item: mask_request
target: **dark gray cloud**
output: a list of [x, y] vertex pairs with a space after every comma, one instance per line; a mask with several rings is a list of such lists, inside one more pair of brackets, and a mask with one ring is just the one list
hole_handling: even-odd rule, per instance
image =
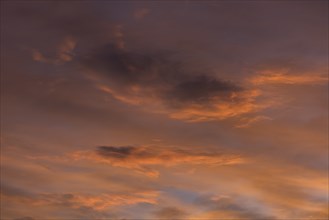
[[180, 69], [179, 63], [174, 61], [170, 56], [168, 52], [158, 52], [152, 53], [150, 52], [130, 51], [119, 49], [114, 44], [109, 44], [93, 50], [93, 51], [84, 58], [81, 59], [81, 63], [92, 70], [99, 71], [99, 74], [112, 80], [114, 80], [122, 85], [151, 85], [155, 86], [159, 84], [166, 84], [173, 83], [182, 79], [186, 74], [182, 73]]
[[105, 158], [126, 159], [127, 157], [134, 158], [138, 158], [142, 159], [153, 158], [168, 160], [168, 161], [174, 157], [179, 155], [183, 157], [196, 156], [209, 157], [209, 158], [218, 156], [219, 157], [225, 155], [219, 151], [210, 153], [206, 151], [199, 150], [195, 150], [191, 151], [191, 150], [175, 148], [156, 146], [97, 146], [94, 152], [101, 156]]
[[106, 45], [86, 56], [81, 58], [81, 63], [90, 70], [95, 72], [111, 85], [119, 91], [123, 88], [129, 88], [133, 86], [137, 86], [152, 92], [152, 95], [154, 95], [168, 105], [177, 107], [181, 105], [190, 104], [200, 104], [204, 105], [209, 104], [216, 98], [220, 98], [223, 101], [228, 101], [232, 93], [243, 90], [243, 88], [235, 83], [219, 79], [211, 76], [211, 73], [202, 73], [189, 71], [184, 62], [175, 57], [173, 53], [165, 52], [148, 52], [132, 51], [119, 49], [114, 45]]
[[98, 146], [96, 150], [98, 154], [105, 157], [109, 157], [122, 158], [122, 159], [127, 157], [128, 156], [132, 154], [135, 149], [135, 147], [129, 146], [116, 147], [114, 146]]
[[207, 103], [211, 102], [213, 98], [220, 97], [224, 101], [228, 101], [232, 93], [242, 90], [242, 88], [235, 84], [231, 82], [220, 80], [213, 78], [211, 78], [205, 75], [200, 75], [188, 81], [184, 81], [179, 84], [172, 89], [169, 94], [169, 98], [173, 101], [179, 102], [183, 104], [186, 103]]
[[138, 146], [100, 146], [95, 149], [95, 151], [99, 156], [110, 159], [125, 160], [129, 158], [131, 159], [135, 159], [137, 158], [143, 160], [143, 159], [154, 158], [158, 157], [159, 158], [163, 155], [159, 155], [164, 152], [162, 148], [153, 148], [141, 146], [137, 147]]

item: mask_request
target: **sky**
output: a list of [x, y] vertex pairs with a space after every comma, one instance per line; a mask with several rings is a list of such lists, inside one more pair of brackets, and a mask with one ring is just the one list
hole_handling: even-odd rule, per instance
[[6, 1], [1, 1], [1, 220], [15, 220], [160, 219], [254, 219], [297, 220], [328, 219], [328, 1], [102, 1]]

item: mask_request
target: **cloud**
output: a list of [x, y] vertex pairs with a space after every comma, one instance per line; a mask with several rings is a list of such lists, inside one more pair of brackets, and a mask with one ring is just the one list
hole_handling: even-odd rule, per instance
[[[4, 166], [3, 181], [12, 188], [5, 190], [4, 215], [10, 219], [23, 216], [50, 218], [78, 219], [65, 211], [87, 210], [85, 212], [118, 209], [119, 213], [127, 211], [142, 219], [154, 214], [172, 218], [185, 212], [201, 212], [206, 209], [212, 216], [198, 219], [241, 218], [258, 219], [271, 214], [274, 208], [276, 217], [301, 219], [327, 215], [327, 132], [326, 77], [318, 73], [316, 66], [327, 60], [326, 18], [327, 7], [321, 7], [322, 15], [313, 7], [314, 3], [300, 4], [258, 4], [251, 2], [240, 8], [235, 4], [218, 2], [214, 6], [190, 4], [183, 15], [180, 6], [174, 3], [159, 5], [150, 4], [151, 17], [140, 11], [138, 23], [131, 13], [135, 5], [109, 1], [60, 2], [36, 3], [8, 1], [4, 9], [4, 50], [6, 67], [4, 72], [5, 98], [7, 105], [3, 105], [5, 135], [14, 138], [21, 146], [9, 159], [1, 160]], [[275, 57], [300, 60], [294, 71], [280, 71], [288, 65], [279, 61], [274, 69], [265, 64], [268, 71], [248, 71], [256, 65]], [[132, 146], [128, 143], [150, 143], [151, 138], [161, 138], [159, 145], [169, 143], [184, 146], [200, 144], [202, 148], [179, 148], [163, 146]], [[127, 189], [153, 189], [169, 192], [156, 196], [140, 195]], [[190, 207], [191, 197], [208, 192], [214, 193], [196, 207]], [[9, 18], [9, 5], [24, 6], [29, 10]], [[230, 150], [242, 151], [247, 157], [215, 151], [218, 143]], [[279, 98], [285, 101], [282, 108], [261, 112]], [[52, 65], [42, 65], [29, 59], [31, 54], [18, 49], [22, 44], [31, 49], [35, 60]], [[192, 122], [227, 120], [215, 123], [191, 124], [168, 120], [163, 115], [177, 120]], [[263, 212], [253, 206], [256, 199], [265, 207]], [[86, 80], [81, 72], [87, 72], [95, 79], [91, 82]], [[305, 174], [308, 169], [321, 173], [318, 177]], [[237, 120], [237, 127], [248, 127], [248, 129], [230, 129]], [[123, 146], [100, 146], [105, 143], [115, 143]], [[267, 116], [274, 119], [268, 123], [261, 123]], [[135, 173], [155, 177], [161, 174], [160, 179], [152, 179]], [[162, 48], [173, 49], [173, 53], [158, 50]], [[181, 189], [169, 193], [171, 186]], [[87, 150], [82, 146], [99, 146]], [[68, 65], [51, 66], [61, 62]], [[160, 115], [145, 114], [150, 112], [164, 114]], [[31, 158], [25, 155], [46, 156]], [[249, 128], [254, 123], [260, 124], [254, 128]], [[85, 68], [76, 68], [79, 63]], [[251, 200], [242, 200], [243, 195]], [[298, 181], [297, 177], [307, 175]], [[30, 199], [18, 199], [19, 196]]]
[[80, 62], [85, 67], [87, 72], [92, 76], [98, 89], [111, 95], [116, 99], [123, 102], [144, 107], [148, 111], [166, 114], [171, 118], [194, 122], [201, 121], [220, 120], [253, 112], [256, 112], [267, 107], [267, 104], [258, 104], [255, 100], [260, 95], [260, 91], [245, 88], [238, 84], [228, 80], [225, 80], [214, 77], [208, 72], [202, 73], [195, 71], [188, 70], [187, 66], [183, 62], [178, 60], [172, 53], [164, 52], [151, 52], [131, 51], [127, 49], [121, 49], [112, 44], [110, 44], [100, 48], [89, 54], [81, 57]]
[[327, 84], [328, 82], [328, 76], [324, 75], [316, 74], [304, 74], [298, 75], [289, 73], [289, 71], [287, 70], [267, 70], [259, 72], [256, 76], [255, 76], [250, 79], [251, 83], [258, 85], [278, 84], [299, 85], [310, 85]]
[[58, 59], [63, 62], [67, 62], [72, 60], [72, 52], [75, 47], [77, 43], [77, 42], [74, 38], [70, 37], [66, 37], [60, 44], [57, 49]]
[[69, 157], [70, 157], [76, 160], [83, 160], [85, 159], [99, 163], [109, 164], [113, 166], [127, 168], [140, 172], [151, 177], [157, 177], [160, 172], [152, 168], [155, 166], [174, 166], [183, 164], [209, 166], [215, 166], [230, 165], [246, 163], [246, 159], [241, 157], [240, 155], [229, 154], [225, 154], [217, 152], [198, 152], [179, 149], [174, 149], [155, 146], [141, 146], [137, 147], [131, 146], [101, 146], [92, 151], [81, 151], [72, 153]]
[[134, 204], [143, 203], [156, 204], [156, 199], [158, 195], [158, 192], [139, 192], [141, 193], [121, 194], [111, 194], [95, 195], [73, 194], [43, 194], [41, 199], [37, 202], [48, 204], [61, 204], [70, 206], [73, 208], [77, 208], [86, 207], [94, 209], [99, 211], [107, 209], [110, 207], [115, 206], [129, 205]]
[[[256, 205], [250, 204], [246, 205], [246, 203], [255, 202], [250, 200], [249, 201], [236, 198], [232, 196], [224, 195], [209, 195], [207, 196], [201, 196], [196, 199], [195, 202], [198, 206], [202, 206], [206, 208], [206, 211], [201, 215], [214, 218], [240, 219], [276, 219], [272, 216], [266, 215], [264, 210]], [[269, 210], [265, 211], [268, 212]]]
[[234, 92], [231, 97], [233, 101], [229, 102], [224, 102], [220, 100], [216, 100], [211, 106], [207, 108], [203, 105], [193, 104], [187, 107], [183, 108], [178, 111], [173, 111], [169, 112], [169, 116], [172, 118], [178, 119], [190, 122], [198, 122], [207, 121], [222, 120], [234, 117], [239, 117], [251, 113], [256, 113], [273, 105], [274, 103], [273, 101], [269, 101], [265, 102], [257, 103], [256, 100], [260, 93], [260, 91], [256, 90], [250, 90], [252, 91], [244, 92], [237, 96]]
[[133, 153], [134, 147], [128, 146], [121, 147], [105, 146], [101, 146], [96, 149], [98, 150], [96, 150], [99, 155], [106, 157], [111, 157], [118, 158], [122, 159], [127, 157]]
[[92, 52], [81, 59], [82, 64], [89, 69], [97, 73], [98, 76], [102, 76], [105, 80], [109, 80], [126, 87], [133, 85], [140, 85], [156, 87], [160, 84], [163, 85], [167, 85], [176, 81], [185, 76], [185, 74], [179, 72], [178, 66], [179, 64], [172, 60], [168, 54], [160, 52], [154, 53], [145, 53], [136, 51], [134, 52], [126, 50], [122, 50], [111, 44], [109, 44], [93, 50]]
[[177, 105], [194, 104], [208, 104], [214, 101], [218, 101], [215, 99], [220, 99], [226, 101], [231, 101], [231, 96], [235, 93], [242, 90], [242, 88], [236, 85], [231, 82], [224, 81], [213, 78], [208, 77], [204, 75], [200, 75], [192, 79], [181, 82], [169, 91], [168, 98], [169, 102], [173, 102], [173, 105]]
[[168, 206], [170, 207], [164, 207], [160, 209], [155, 212], [154, 213], [157, 218], [162, 219], [182, 219], [187, 216], [187, 213], [181, 209], [177, 208], [178, 207], [174, 207]]
[[53, 60], [52, 59], [48, 59], [39, 51], [35, 49], [33, 50], [32, 51], [32, 56], [33, 60], [40, 62], [49, 63], [53, 63]]
[[[281, 172], [279, 175], [272, 171], [273, 176], [269, 181], [260, 177], [255, 178], [253, 185], [254, 189], [257, 189], [258, 193], [261, 195], [262, 201], [272, 207], [275, 211], [275, 215], [281, 218], [288, 217], [303, 218], [313, 216], [313, 218], [319, 218], [324, 215], [328, 215], [328, 209], [324, 208], [328, 202], [328, 198], [324, 195], [328, 192], [328, 180], [322, 175], [312, 173], [304, 169], [304, 176], [298, 175], [292, 175], [291, 173], [293, 169], [289, 169], [289, 167], [285, 167], [286, 173]], [[296, 167], [294, 171], [297, 171]]]
[[240, 120], [240, 124], [239, 124], [234, 127], [241, 128], [247, 128], [251, 126], [252, 124], [262, 121], [267, 120], [271, 120], [273, 119], [267, 116], [260, 115], [258, 116], [257, 116], [249, 118], [243, 118]]
[[150, 13], [150, 9], [146, 8], [140, 8], [136, 10], [135, 9], [133, 16], [134, 14], [134, 17], [138, 20], [142, 19]]
[[126, 44], [125, 40], [124, 39], [123, 26], [118, 24], [117, 25], [113, 25], [112, 32], [114, 40], [116, 47], [120, 49], [124, 49]]
[[115, 206], [120, 206], [131, 205], [140, 203], [157, 204], [157, 197], [159, 196], [159, 192], [155, 191], [146, 191], [144, 192], [133, 192], [128, 194], [126, 193], [114, 193], [108, 194], [104, 193], [95, 195], [96, 194], [78, 193], [45, 193], [35, 194], [29, 197], [21, 195], [22, 196], [4, 196], [4, 198], [7, 202], [10, 201], [14, 201], [22, 203], [27, 203], [33, 206], [57, 206], [70, 208], [74, 209], [78, 209], [87, 208], [96, 211], [103, 211]]
[[52, 58], [45, 57], [39, 50], [35, 49], [32, 50], [32, 56], [33, 60], [40, 62], [51, 64], [55, 64], [56, 65], [71, 61], [73, 58], [73, 51], [77, 43], [75, 39], [71, 37], [65, 37], [62, 42], [61, 41], [57, 47], [57, 50], [56, 57]]

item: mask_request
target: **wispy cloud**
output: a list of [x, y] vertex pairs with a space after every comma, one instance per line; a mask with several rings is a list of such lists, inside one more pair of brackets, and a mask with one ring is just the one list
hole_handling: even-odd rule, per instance
[[292, 74], [287, 70], [266, 70], [256, 74], [253, 78], [250, 79], [251, 83], [258, 85], [278, 84], [303, 85], [310, 85], [327, 84], [328, 82], [328, 76], [319, 74]]
[[113, 166], [122, 167], [132, 169], [152, 177], [157, 177], [160, 172], [153, 168], [155, 165], [168, 167], [183, 164], [210, 166], [215, 166], [230, 165], [246, 163], [247, 160], [239, 155], [233, 155], [218, 153], [197, 152], [177, 149], [173, 149], [155, 146], [141, 146], [137, 147], [129, 146], [100, 146], [94, 151], [76, 152], [71, 155], [72, 159], [81, 160], [86, 159], [95, 162], [109, 164]]

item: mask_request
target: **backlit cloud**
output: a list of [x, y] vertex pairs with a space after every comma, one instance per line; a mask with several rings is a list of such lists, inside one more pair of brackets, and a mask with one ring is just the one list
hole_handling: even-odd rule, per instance
[[312, 74], [308, 75], [304, 74], [292, 74], [287, 70], [266, 70], [268, 71], [263, 71], [259, 73], [254, 77], [251, 80], [252, 83], [258, 85], [277, 84], [304, 85], [308, 85], [327, 84], [328, 82], [328, 78], [329, 77], [324, 74], [323, 75], [317, 74]]
[[190, 152], [186, 150], [173, 149], [155, 146], [142, 146], [138, 147], [128, 146], [122, 146], [118, 147], [114, 146], [100, 146], [94, 151], [76, 152], [71, 155], [72, 158], [78, 160], [85, 159], [100, 163], [109, 164], [113, 166], [128, 168], [141, 172], [152, 177], [157, 177], [160, 173], [152, 167], [157, 166], [162, 166], [169, 167], [184, 164], [207, 166], [216, 166], [242, 164], [247, 162], [247, 160], [238, 155], [232, 155], [219, 153], [195, 152]]
[[231, 81], [219, 79], [210, 76], [210, 73], [204, 74], [188, 72], [181, 62], [175, 60], [171, 55], [164, 53], [150, 53], [132, 52], [125, 50], [121, 50], [112, 45], [107, 45], [81, 61], [84, 64], [96, 80], [97, 88], [112, 95], [116, 99], [129, 104], [144, 106], [149, 111], [154, 112], [165, 113], [170, 117], [176, 119], [193, 122], [199, 121], [220, 120], [249, 113], [253, 113], [268, 107], [271, 103], [257, 103], [256, 99], [261, 93], [259, 90], [247, 89]]

